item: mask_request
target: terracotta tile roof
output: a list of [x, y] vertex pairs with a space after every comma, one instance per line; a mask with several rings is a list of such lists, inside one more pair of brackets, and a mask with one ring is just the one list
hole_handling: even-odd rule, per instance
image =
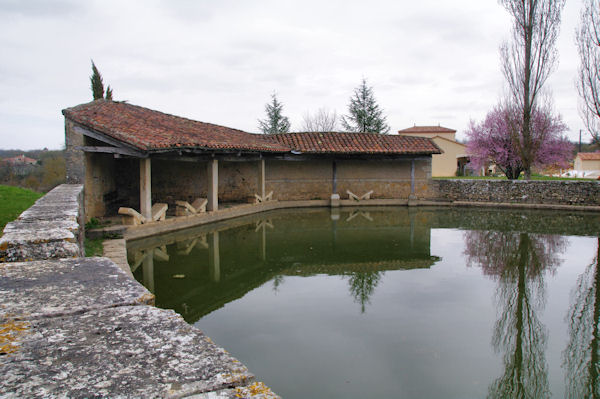
[[596, 152], [590, 153], [581, 152], [577, 154], [582, 160], [600, 160], [600, 152]]
[[347, 133], [333, 132], [331, 133], [295, 133], [277, 134], [268, 136], [273, 140], [302, 153], [330, 153], [353, 154], [438, 154], [442, 152], [430, 138], [368, 133]]
[[156, 151], [174, 149], [194, 148], [212, 150], [236, 150], [270, 152], [285, 152], [296, 151], [307, 153], [376, 154], [437, 154], [442, 152], [429, 138], [365, 133], [292, 133], [272, 135], [252, 134], [239, 130], [171, 115], [126, 103], [101, 100], [91, 102], [62, 110], [65, 117], [81, 125], [144, 151]]
[[262, 135], [253, 134], [222, 126], [192, 120], [152, 110], [142, 107], [126, 103], [101, 100], [91, 102], [62, 110], [65, 117], [84, 126], [104, 134], [112, 138], [146, 151], [182, 148], [202, 148], [216, 150], [242, 150], [272, 152], [290, 152], [288, 148], [270, 140], [266, 140]]
[[400, 130], [397, 132], [401, 134], [420, 133], [456, 133], [456, 130], [451, 129], [439, 126], [415, 126], [405, 129]]

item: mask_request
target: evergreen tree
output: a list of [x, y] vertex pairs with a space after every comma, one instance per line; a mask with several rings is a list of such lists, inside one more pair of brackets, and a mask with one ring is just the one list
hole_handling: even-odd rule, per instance
[[357, 132], [380, 133], [385, 134], [389, 132], [390, 128], [387, 124], [385, 115], [383, 117], [383, 111], [376, 102], [373, 93], [373, 89], [367, 86], [366, 80], [363, 78], [361, 85], [354, 90], [354, 94], [350, 99], [350, 103], [348, 109], [350, 115], [342, 116], [341, 120], [343, 128], [352, 132]]
[[109, 86], [107, 88], [105, 96], [105, 99], [111, 101], [113, 100], [113, 93], [112, 89], [109, 84]]
[[[95, 100], [104, 98], [104, 91], [103, 80], [101, 75], [97, 68], [92, 59], [92, 69], [93, 73], [90, 79], [91, 83], [91, 87], [93, 94], [93, 99]], [[111, 93], [112, 96], [112, 90]]]
[[106, 95], [105, 95], [102, 77], [100, 73], [92, 60], [92, 69], [93, 73], [90, 79], [91, 83], [91, 87], [93, 94], [93, 100], [101, 99], [105, 98], [106, 100], [113, 101], [113, 91], [109, 84], [106, 91]]
[[289, 132], [291, 125], [288, 118], [282, 115], [283, 104], [278, 101], [275, 93], [272, 93], [272, 102], [265, 104], [265, 109], [267, 116], [264, 120], [258, 120], [259, 124], [259, 129], [265, 134], [270, 134], [285, 133]]

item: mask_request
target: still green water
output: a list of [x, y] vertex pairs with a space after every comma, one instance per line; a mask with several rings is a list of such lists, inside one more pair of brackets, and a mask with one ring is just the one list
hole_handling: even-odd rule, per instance
[[598, 260], [600, 249], [600, 214], [579, 213], [388, 207], [337, 210], [321, 209], [274, 211], [128, 243], [129, 258], [135, 277], [155, 293], [157, 307], [173, 309], [244, 363], [254, 374], [284, 398], [600, 398], [600, 270]]

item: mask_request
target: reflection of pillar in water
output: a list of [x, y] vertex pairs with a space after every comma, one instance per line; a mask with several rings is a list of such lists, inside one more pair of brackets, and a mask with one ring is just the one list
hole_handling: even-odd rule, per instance
[[410, 233], [410, 245], [411, 249], [414, 248], [414, 238], [415, 218], [415, 211], [411, 208], [409, 208], [409, 213]]
[[261, 255], [261, 259], [264, 261], [266, 261], [266, 226], [264, 223], [262, 226], [261, 245], [262, 243], [261, 250], [262, 250]]
[[330, 217], [332, 221], [332, 245], [335, 250], [337, 238], [337, 222], [340, 218], [340, 213], [339, 208], [331, 208], [331, 212]]
[[144, 256], [143, 265], [143, 284], [150, 292], [154, 293], [154, 263], [153, 250], [151, 250], [146, 252]]
[[209, 258], [210, 276], [213, 281], [218, 282], [220, 281], [220, 265], [219, 242], [219, 231], [214, 232], [209, 234], [208, 238], [209, 244]]

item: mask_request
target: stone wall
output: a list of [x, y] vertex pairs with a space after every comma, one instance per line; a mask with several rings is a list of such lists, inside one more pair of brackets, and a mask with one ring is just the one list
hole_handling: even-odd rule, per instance
[[[408, 199], [411, 192], [411, 159], [406, 160], [336, 160], [337, 192], [341, 198], [348, 198], [347, 190], [360, 195], [372, 190], [371, 199]], [[300, 161], [267, 161], [266, 166], [266, 192], [273, 191], [273, 198], [279, 200], [296, 200], [329, 199], [333, 192], [333, 160], [313, 160]], [[415, 194], [417, 198], [426, 198], [429, 194], [429, 183], [431, 175], [431, 163], [429, 159], [415, 160]]]
[[22, 213], [17, 220], [9, 223], [5, 226], [3, 235], [0, 239], [0, 261], [9, 262], [79, 257], [84, 255], [84, 230], [83, 185], [63, 184], [55, 188], [41, 198], [30, 208]]
[[504, 203], [563, 205], [600, 206], [600, 181], [529, 181], [449, 179], [447, 180], [433, 180], [431, 186], [430, 199], [445, 201], [458, 201]]
[[80, 150], [75, 149], [76, 146], [84, 146], [84, 136], [73, 131], [74, 123], [65, 118], [65, 139], [66, 149], [65, 153], [66, 171], [66, 183], [73, 184], [83, 184], [85, 177], [85, 166], [84, 153]]

